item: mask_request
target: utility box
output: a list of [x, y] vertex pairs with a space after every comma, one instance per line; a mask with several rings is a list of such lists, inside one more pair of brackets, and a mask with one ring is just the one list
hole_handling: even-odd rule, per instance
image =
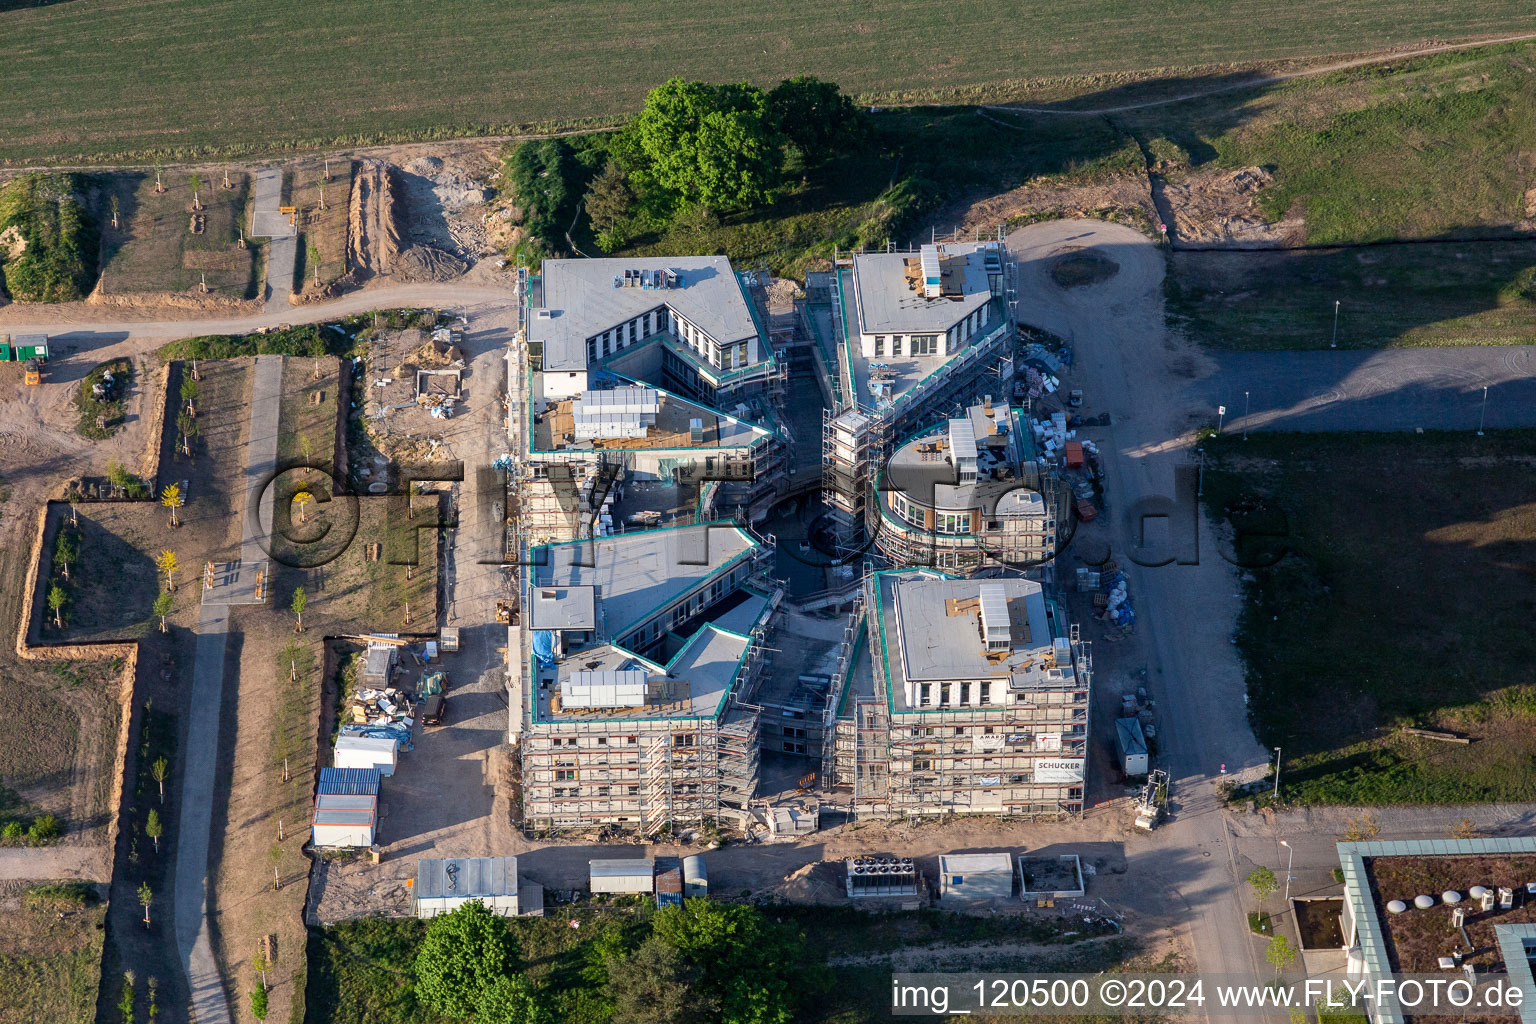
[[1149, 756], [1144, 735], [1139, 719], [1135, 717], [1119, 718], [1116, 723], [1116, 742], [1117, 754], [1121, 769], [1127, 777], [1137, 777], [1146, 775], [1150, 769]]
[[940, 893], [942, 901], [1005, 901], [1013, 896], [1014, 865], [1012, 854], [1000, 852], [987, 854], [952, 854], [939, 856]]

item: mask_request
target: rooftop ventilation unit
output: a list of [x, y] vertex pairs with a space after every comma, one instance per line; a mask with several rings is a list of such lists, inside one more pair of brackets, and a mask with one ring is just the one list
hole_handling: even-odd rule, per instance
[[1007, 650], [1011, 645], [1011, 630], [1005, 585], [995, 583], [983, 583], [980, 587], [980, 613], [983, 636], [987, 650]]
[[921, 245], [919, 258], [922, 281], [923, 297], [930, 299], [940, 298], [942, 292], [942, 275], [940, 261], [940, 254], [938, 245]]

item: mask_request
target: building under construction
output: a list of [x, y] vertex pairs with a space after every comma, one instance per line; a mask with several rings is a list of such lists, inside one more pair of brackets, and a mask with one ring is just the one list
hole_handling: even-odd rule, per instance
[[869, 644], [868, 671], [849, 671], [839, 680], [827, 713], [836, 740], [826, 748], [823, 785], [846, 794], [855, 816], [908, 817], [953, 813], [998, 814], [1040, 818], [1082, 813], [1092, 669], [1090, 649], [1058, 605], [1047, 599], [1039, 583], [1026, 579], [964, 580], [925, 569], [868, 573], [859, 609]]
[[880, 528], [878, 478], [899, 441], [939, 421], [958, 415], [985, 395], [1006, 396], [1012, 387], [1014, 325], [1005, 298], [1005, 253], [1001, 242], [925, 245], [917, 252], [860, 254], [839, 262], [829, 279], [835, 354], [835, 404], [824, 412], [822, 500], [834, 521], [841, 556], [864, 550]]
[[757, 714], [748, 704], [759, 667], [760, 649], [771, 630], [782, 591], [761, 572], [772, 550], [735, 524], [719, 523], [649, 531], [534, 548], [528, 569], [523, 620], [532, 653], [526, 672], [522, 765], [525, 826], [540, 829], [577, 829], [612, 824], [653, 834], [678, 825], [745, 820], [758, 777]]
[[[526, 404], [518, 410], [524, 449], [519, 460], [517, 511], [526, 542], [540, 543], [607, 535], [630, 527], [731, 517], [746, 522], [762, 520], [788, 487], [788, 434], [781, 418], [787, 371], [764, 326], [764, 274], [735, 271], [723, 256], [656, 259], [549, 260], [524, 285], [527, 362], [508, 369], [521, 377]], [[626, 511], [622, 496], [653, 484], [654, 490]]]
[[987, 397], [964, 413], [910, 439], [896, 449], [877, 479], [873, 507], [878, 523], [873, 545], [889, 564], [902, 567], [932, 566], [962, 575], [993, 567], [1024, 569], [1041, 565], [1056, 551], [1056, 524], [1068, 514], [1064, 502], [1069, 493], [1039, 471], [1030, 437], [1016, 409]]

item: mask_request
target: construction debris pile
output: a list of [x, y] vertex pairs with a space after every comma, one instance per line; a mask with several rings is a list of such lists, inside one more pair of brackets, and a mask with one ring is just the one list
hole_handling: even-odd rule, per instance
[[1106, 563], [1099, 575], [1099, 593], [1095, 595], [1094, 604], [1098, 613], [1096, 617], [1103, 622], [1120, 627], [1122, 637], [1133, 631], [1135, 620], [1134, 611], [1129, 601], [1126, 576], [1119, 570], [1116, 562], [1111, 561]]
[[349, 702], [350, 723], [341, 727], [341, 735], [396, 740], [399, 750], [406, 751], [412, 750], [411, 733], [414, 722], [415, 707], [408, 695], [393, 687], [379, 689], [363, 687], [355, 691]]

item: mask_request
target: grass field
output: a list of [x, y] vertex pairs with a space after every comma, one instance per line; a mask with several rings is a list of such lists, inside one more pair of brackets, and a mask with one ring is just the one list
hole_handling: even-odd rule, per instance
[[1536, 31], [1536, 12], [1516, 0], [1437, 5], [1381, 0], [1341, 8], [1330, 0], [1303, 0], [1283, 5], [1246, 0], [1225, 4], [1149, 5], [1120, 0], [1067, 0], [1057, 4], [1002, 5], [852, 0], [766, 10], [692, 0], [635, 0], [619, 9], [598, 0], [536, 0], [513, 11], [471, 0], [444, 0], [424, 19], [416, 5], [396, 0], [364, 5], [343, 2], [128, 0], [114, 4], [79, 2], [0, 10], [0, 38], [6, 39], [7, 85], [0, 97], [0, 160], [39, 160], [163, 151], [173, 155], [251, 150], [292, 143], [368, 142], [399, 136], [440, 137], [555, 120], [610, 117], [634, 112], [644, 92], [669, 75], [767, 83], [798, 73], [814, 73], [858, 93], [960, 98], [1024, 93], [1031, 78], [1072, 75], [1083, 92], [1128, 73], [1379, 49], [1411, 42]]
[[1258, 350], [1328, 348], [1331, 342], [1335, 299], [1340, 303], [1338, 345], [1343, 348], [1439, 345], [1529, 344], [1536, 335], [1536, 251], [1530, 242], [1483, 241], [1410, 244], [1346, 249], [1237, 252], [1173, 252], [1164, 286], [1170, 322], [1211, 347]]
[[[1237, 637], [1248, 668], [1249, 705], [1261, 741], [1285, 749], [1282, 797], [1295, 802], [1340, 804], [1457, 803], [1536, 800], [1536, 691], [1529, 671], [1536, 649], [1529, 622], [1536, 609], [1536, 437], [1530, 432], [1490, 432], [1486, 438], [1443, 434], [1253, 435], [1246, 443], [1225, 437], [1210, 442], [1204, 494], [1215, 517], [1237, 507], [1253, 529], [1284, 527], [1289, 554], [1274, 567], [1253, 571]], [[1468, 746], [1407, 736], [1403, 726], [1448, 730], [1474, 739]]]
[[[238, 245], [240, 227], [247, 224], [249, 180], [245, 174], [230, 173], [231, 188], [224, 189], [222, 173], [204, 169], [197, 194], [203, 220], [201, 233], [191, 231], [193, 192], [189, 175], [181, 170], [163, 172], [164, 193], [156, 193], [154, 172], [100, 175], [100, 195], [97, 203], [103, 239], [101, 287], [105, 294], [156, 292], [191, 292], [199, 290], [205, 277], [210, 294], [239, 299], [256, 297], [259, 288], [257, 246], [249, 243], [243, 250]], [[119, 205], [119, 228], [113, 228], [110, 204], [115, 196]]]
[[56, 1024], [91, 1024], [96, 1018], [97, 989], [100, 977], [105, 905], [93, 898], [84, 904], [30, 902], [24, 897], [10, 896], [0, 904], [7, 925], [0, 932], [0, 1024], [27, 1024], [44, 1021]]
[[[327, 161], [310, 159], [292, 166], [287, 170], [285, 204], [299, 206], [301, 215], [295, 262], [294, 290], [306, 297], [322, 297], [329, 287], [347, 272], [346, 249], [348, 230], [348, 209], [353, 163], [347, 160], [330, 160], [327, 178]], [[319, 208], [323, 196], [325, 209]], [[318, 253], [318, 262], [310, 258]]]
[[[153, 560], [161, 549], [177, 547], [175, 533], [169, 528], [169, 512], [152, 502], [106, 502], [82, 505], [79, 514], [79, 557], [72, 566], [69, 581], [62, 580], [60, 564], [50, 565], [51, 579], [68, 594], [69, 600], [63, 611], [64, 629], [55, 627], [51, 611], [44, 606], [39, 607], [41, 641], [49, 643], [110, 640], [139, 637], [152, 626], [151, 607], [163, 584]], [[190, 598], [180, 590], [197, 570], [185, 567], [178, 577], [177, 605]], [[61, 507], [54, 510], [55, 519], [69, 520], [69, 508]]]
[[1529, 72], [1536, 46], [1528, 43], [1490, 47], [1373, 65], [1116, 116], [1117, 123], [1150, 143], [1168, 177], [1207, 167], [1234, 168], [1256, 165], [1271, 169], [1276, 180], [1258, 194], [1260, 210], [1272, 221], [1291, 213], [1305, 216], [1305, 242], [1314, 245], [1505, 234], [1536, 217], [1536, 164], [1536, 77]]

